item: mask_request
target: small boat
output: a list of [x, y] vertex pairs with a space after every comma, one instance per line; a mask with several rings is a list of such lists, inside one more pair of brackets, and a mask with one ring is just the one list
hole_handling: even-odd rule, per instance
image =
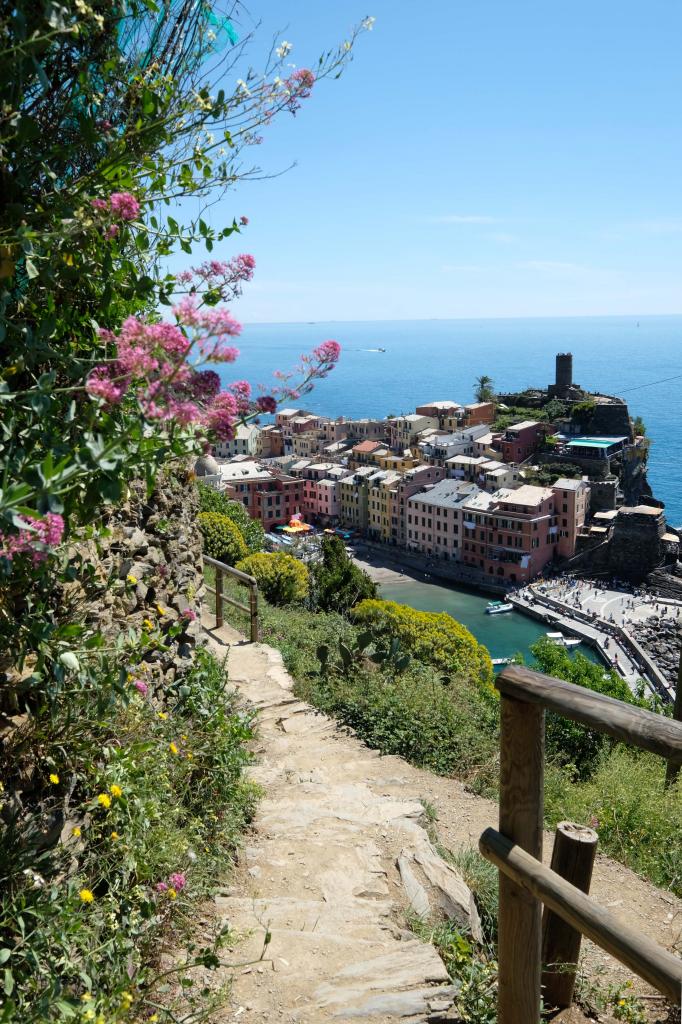
[[503, 666], [507, 665], [512, 664], [513, 660], [510, 656], [506, 658], [495, 658], [491, 659], [492, 661], [492, 665], [496, 667], [499, 666]]
[[499, 601], [495, 601], [488, 604], [485, 610], [487, 614], [496, 614], [509, 612], [513, 611], [514, 607], [513, 604]]
[[547, 632], [546, 635], [551, 642], [563, 647], [574, 647], [579, 645], [582, 641], [578, 638], [566, 637], [560, 632]]

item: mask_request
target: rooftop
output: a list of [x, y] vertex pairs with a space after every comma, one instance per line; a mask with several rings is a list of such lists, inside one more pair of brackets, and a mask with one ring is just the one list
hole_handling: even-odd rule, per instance
[[495, 500], [501, 503], [523, 506], [524, 507], [534, 508], [547, 499], [553, 497], [553, 492], [551, 488], [540, 487], [533, 485], [525, 484], [515, 490], [507, 489], [499, 489], [493, 496]]
[[507, 429], [507, 431], [518, 431], [535, 427], [540, 425], [539, 421], [526, 420], [510, 425]]
[[568, 447], [588, 447], [598, 449], [605, 449], [617, 443], [628, 441], [627, 437], [579, 437], [573, 439], [568, 442]]
[[363, 453], [372, 453], [377, 450], [386, 447], [381, 442], [369, 440], [366, 440], [359, 443], [352, 448], [352, 452]]
[[566, 490], [578, 490], [587, 482], [580, 479], [560, 478], [554, 482], [554, 487]]
[[272, 475], [270, 471], [254, 461], [235, 461], [222, 464], [220, 467], [220, 473], [223, 480], [227, 482], [238, 481], [246, 479], [265, 479]]
[[475, 484], [449, 480], [442, 480], [425, 491], [420, 492], [408, 498], [408, 502], [418, 502], [429, 505], [447, 508], [458, 508], [466, 499], [475, 497], [478, 490]]

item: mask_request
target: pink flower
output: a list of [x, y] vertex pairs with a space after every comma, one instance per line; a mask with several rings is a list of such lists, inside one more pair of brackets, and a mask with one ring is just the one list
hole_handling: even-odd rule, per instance
[[110, 240], [116, 236], [119, 232], [119, 225], [112, 224], [106, 229], [105, 234], [105, 238]]
[[96, 198], [91, 201], [91, 206], [95, 209], [102, 212], [108, 210], [108, 205], [107, 201], [100, 198]]
[[148, 691], [148, 687], [146, 683], [140, 679], [138, 679], [133, 682], [134, 687], [143, 697], [147, 695]]
[[220, 390], [220, 377], [214, 370], [203, 370], [194, 373], [185, 385], [185, 389], [189, 395], [199, 402], [201, 400], [206, 401], [215, 397]]
[[237, 404], [233, 395], [228, 392], [221, 392], [206, 412], [205, 419], [206, 426], [221, 440], [231, 440], [234, 435], [234, 426], [237, 415]]
[[249, 218], [245, 216], [241, 216], [239, 222], [241, 226], [247, 226], [249, 222]]
[[113, 193], [110, 198], [110, 206], [113, 213], [125, 221], [131, 221], [136, 219], [140, 212], [140, 205], [136, 198], [130, 193], [126, 192]]
[[259, 411], [266, 413], [274, 413], [277, 407], [277, 403], [273, 396], [264, 395], [257, 398], [256, 404]]
[[87, 393], [94, 397], [102, 399], [106, 404], [113, 405], [120, 404], [129, 387], [130, 381], [125, 372], [124, 368], [117, 363], [110, 365], [95, 367], [89, 375], [85, 385]]
[[244, 380], [232, 383], [228, 388], [234, 396], [237, 402], [237, 409], [240, 414], [244, 414], [248, 412], [250, 408], [250, 402], [251, 388], [250, 383]]
[[193, 271], [188, 269], [179, 272], [176, 276], [176, 281], [182, 284], [187, 284], [192, 282], [194, 277]]
[[160, 882], [155, 885], [156, 892], [163, 893], [168, 891], [168, 885], [164, 882]]
[[62, 539], [65, 524], [62, 516], [54, 513], [48, 513], [41, 519], [27, 517], [22, 520], [25, 525], [18, 533], [9, 535], [0, 534], [0, 552], [10, 563], [16, 555], [29, 554], [34, 565], [44, 562], [49, 553], [47, 549], [56, 547]]
[[191, 609], [187, 608], [182, 614], [182, 618], [190, 622], [196, 621], [197, 617], [196, 613]]
[[313, 356], [319, 363], [329, 363], [333, 364], [337, 362], [341, 351], [341, 346], [335, 340], [327, 340], [313, 350]]
[[186, 885], [186, 876], [182, 873], [172, 873], [168, 880], [172, 887], [178, 892], [182, 891]]

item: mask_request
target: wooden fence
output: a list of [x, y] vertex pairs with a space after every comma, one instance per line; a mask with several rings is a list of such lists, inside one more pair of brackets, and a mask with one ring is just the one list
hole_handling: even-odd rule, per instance
[[[682, 1002], [682, 961], [652, 941], [626, 927], [558, 873], [542, 865], [544, 762], [544, 719], [546, 709], [664, 758], [674, 771], [682, 762], [682, 723], [519, 666], [510, 666], [502, 671], [495, 682], [501, 696], [499, 831], [487, 829], [479, 840], [480, 853], [499, 868], [498, 974], [498, 1024], [539, 1024], [542, 988], [542, 904], [579, 935], [584, 934], [675, 1003]], [[544, 949], [553, 943], [545, 933]]]
[[[215, 606], [216, 628], [221, 628], [223, 624], [223, 607], [226, 603], [248, 614], [250, 618], [250, 641], [254, 643], [258, 642], [260, 637], [258, 610], [258, 585], [255, 578], [213, 558], [203, 555], [204, 564], [212, 567], [215, 571], [215, 588], [207, 586], [207, 591], [215, 596]], [[225, 594], [223, 584], [225, 574], [234, 579], [241, 585], [248, 587], [249, 591], [249, 605], [244, 604]]]

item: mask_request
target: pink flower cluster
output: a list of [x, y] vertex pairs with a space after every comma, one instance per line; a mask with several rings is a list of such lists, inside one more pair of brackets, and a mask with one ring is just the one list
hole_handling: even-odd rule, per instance
[[178, 283], [193, 286], [189, 289], [193, 294], [200, 284], [218, 293], [223, 301], [238, 297], [241, 293], [243, 283], [252, 280], [255, 267], [255, 258], [249, 254], [239, 254], [228, 261], [212, 260], [206, 261], [198, 267], [182, 271], [175, 276]]
[[25, 527], [20, 529], [18, 533], [6, 535], [0, 532], [0, 556], [12, 562], [14, 558], [20, 555], [28, 555], [35, 566], [46, 559], [50, 549], [54, 549], [61, 541], [64, 530], [64, 521], [61, 515], [53, 513], [48, 513], [41, 520], [30, 517], [24, 518]]
[[[220, 376], [213, 370], [201, 368], [206, 362], [223, 363], [233, 362], [240, 352], [228, 342], [241, 333], [241, 326], [226, 307], [203, 305], [199, 287], [213, 291], [231, 288], [233, 292], [254, 275], [255, 259], [247, 254], [241, 254], [228, 261], [211, 260], [177, 275], [176, 280], [191, 285], [191, 290], [173, 308], [177, 323], [149, 323], [135, 316], [127, 317], [117, 334], [107, 330], [100, 330], [101, 340], [111, 348], [110, 357], [92, 370], [86, 381], [86, 392], [108, 406], [116, 407], [126, 399], [135, 401], [147, 420], [171, 422], [183, 427], [191, 426], [222, 441], [232, 440], [238, 422], [262, 413], [271, 414], [282, 399], [297, 398], [311, 389], [313, 382], [326, 376], [337, 362], [340, 350], [337, 341], [327, 341], [302, 358], [296, 371], [276, 374], [285, 386], [277, 389], [260, 389], [263, 393], [254, 399], [249, 381], [239, 380], [222, 389]], [[303, 376], [296, 388], [289, 385], [294, 372]]]
[[288, 95], [285, 104], [286, 108], [294, 115], [301, 106], [301, 100], [309, 98], [315, 82], [315, 76], [313, 72], [308, 69], [302, 68], [296, 70], [285, 82], [285, 87]]
[[96, 198], [91, 201], [91, 206], [100, 213], [110, 213], [115, 217], [123, 221], [133, 221], [139, 216], [140, 210], [140, 204], [136, 198], [129, 192], [112, 193], [108, 200], [100, 198]]
[[169, 874], [168, 882], [158, 882], [155, 887], [157, 892], [162, 893], [166, 892], [170, 889], [173, 889], [176, 893], [181, 891], [186, 887], [187, 881], [185, 874], [180, 872]]
[[148, 694], [148, 686], [142, 679], [137, 679], [133, 681], [134, 688], [144, 697]]

